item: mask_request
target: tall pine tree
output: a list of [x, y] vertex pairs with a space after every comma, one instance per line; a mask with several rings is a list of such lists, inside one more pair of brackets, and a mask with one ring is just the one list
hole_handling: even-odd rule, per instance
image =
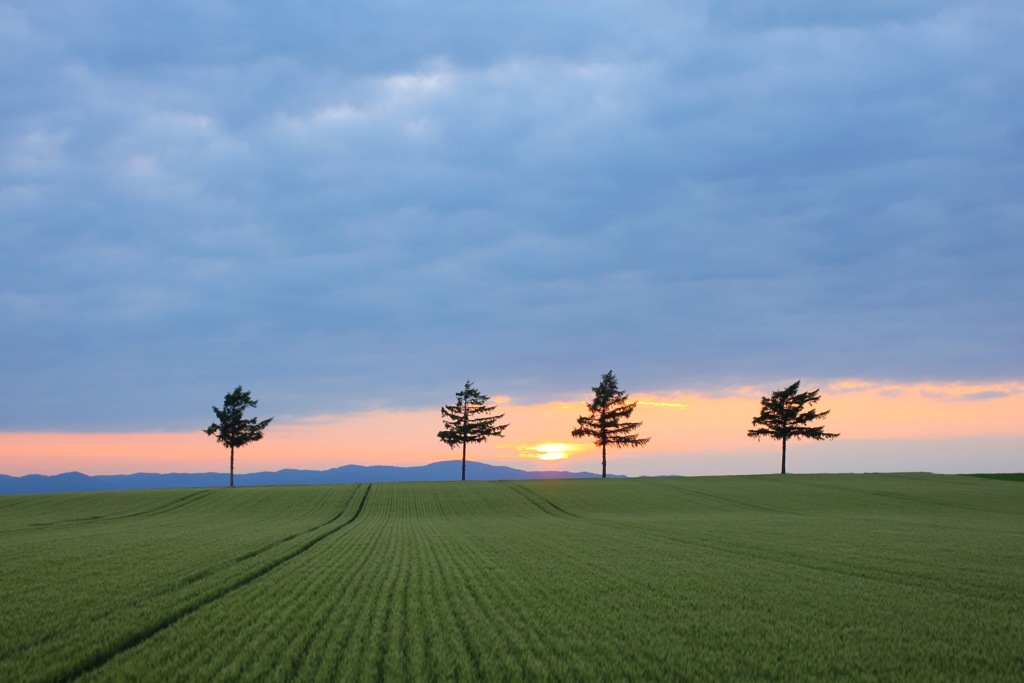
[[245, 409], [250, 407], [255, 408], [259, 402], [251, 398], [250, 392], [244, 391], [239, 385], [234, 391], [226, 395], [222, 409], [212, 408], [219, 423], [213, 423], [203, 431], [208, 435], [216, 435], [218, 441], [230, 450], [230, 486], [234, 487], [233, 475], [234, 463], [234, 449], [262, 439], [264, 430], [274, 418], [260, 421], [256, 418], [243, 418]]
[[502, 433], [509, 424], [500, 425], [496, 423], [505, 415], [490, 415], [496, 410], [496, 406], [488, 406], [489, 396], [482, 394], [472, 386], [472, 382], [467, 381], [463, 390], [456, 393], [456, 404], [441, 407], [441, 412], [445, 429], [438, 433], [438, 438], [452, 449], [461, 444], [462, 450], [462, 480], [466, 480], [466, 447], [468, 443], [484, 442], [491, 436], [503, 437]]
[[820, 399], [819, 390], [799, 393], [800, 380], [784, 389], [773, 392], [771, 397], [761, 397], [761, 413], [752, 419], [752, 424], [760, 428], [748, 430], [748, 437], [759, 439], [764, 436], [782, 441], [782, 462], [781, 473], [786, 474], [786, 451], [787, 441], [791, 439], [806, 438], [814, 440], [830, 440], [838, 437], [839, 433], [826, 433], [823, 426], [810, 426], [813, 422], [824, 419], [830, 412], [829, 410], [819, 413], [813, 408], [804, 411], [805, 406], [812, 406]]
[[581, 416], [577, 419], [578, 427], [571, 432], [574, 438], [594, 438], [594, 444], [602, 447], [602, 478], [606, 478], [606, 451], [608, 446], [621, 447], [625, 446], [637, 448], [646, 445], [651, 439], [638, 437], [635, 433], [643, 422], [628, 422], [637, 404], [628, 402], [629, 394], [619, 389], [614, 373], [610, 371], [602, 376], [599, 386], [592, 388], [595, 393], [594, 401], [586, 403], [590, 415]]

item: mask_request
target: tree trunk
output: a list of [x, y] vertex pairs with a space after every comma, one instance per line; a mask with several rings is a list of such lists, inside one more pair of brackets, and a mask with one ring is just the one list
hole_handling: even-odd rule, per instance
[[234, 487], [233, 474], [234, 458], [233, 445], [230, 448], [230, 487]]
[[786, 474], [786, 446], [787, 442], [786, 438], [782, 438], [782, 461], [781, 474]]
[[[466, 481], [466, 441], [462, 441], [462, 481]], [[468, 424], [469, 418], [469, 408], [468, 403], [463, 403], [463, 411], [464, 425]]]
[[606, 444], [602, 443], [602, 478], [606, 478]]

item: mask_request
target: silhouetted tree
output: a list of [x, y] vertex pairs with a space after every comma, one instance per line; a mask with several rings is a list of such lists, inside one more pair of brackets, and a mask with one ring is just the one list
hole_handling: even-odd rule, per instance
[[503, 437], [502, 433], [509, 424], [500, 425], [496, 423], [505, 415], [490, 415], [497, 407], [485, 405], [491, 398], [472, 387], [472, 382], [467, 381], [463, 390], [456, 393], [456, 404], [443, 406], [441, 412], [445, 428], [438, 433], [438, 438], [453, 449], [461, 443], [462, 449], [462, 480], [466, 480], [466, 444], [471, 443], [483, 442], [492, 436]]
[[230, 450], [230, 486], [234, 487], [233, 477], [234, 449], [262, 439], [264, 430], [273, 418], [260, 421], [256, 418], [245, 419], [243, 415], [246, 408], [256, 408], [258, 401], [251, 399], [250, 393], [239, 386], [225, 397], [222, 409], [212, 408], [219, 423], [213, 423], [203, 431], [208, 435], [216, 435], [218, 441]]
[[758, 439], [765, 436], [782, 441], [782, 462], [781, 473], [786, 474], [786, 448], [788, 439], [806, 438], [816, 440], [830, 440], [838, 437], [839, 433], [826, 433], [823, 426], [810, 426], [813, 422], [823, 419], [831, 412], [827, 410], [819, 413], [813, 408], [804, 411], [805, 406], [811, 406], [819, 400], [819, 389], [799, 394], [800, 380], [784, 389], [773, 392], [771, 397], [761, 397], [761, 413], [751, 421], [754, 426], [761, 425], [760, 428], [748, 430], [748, 436]]
[[590, 415], [580, 416], [577, 420], [579, 426], [571, 432], [574, 438], [594, 437], [594, 444], [602, 447], [602, 478], [606, 478], [606, 450], [608, 445], [619, 447], [627, 446], [636, 448], [646, 445], [651, 439], [636, 436], [635, 432], [643, 422], [628, 422], [637, 404], [636, 402], [628, 403], [628, 394], [618, 388], [617, 380], [611, 370], [602, 376], [599, 386], [592, 388], [595, 393], [594, 401], [586, 403]]

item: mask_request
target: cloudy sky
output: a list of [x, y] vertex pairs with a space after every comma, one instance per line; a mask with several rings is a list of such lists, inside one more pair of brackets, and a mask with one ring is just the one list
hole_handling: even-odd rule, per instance
[[[26, 471], [29, 435], [185, 434], [207, 424], [225, 392], [242, 383], [284, 430], [382, 415], [391, 432], [440, 429], [437, 409], [468, 379], [512, 408], [579, 403], [608, 368], [648, 403], [751, 399], [801, 378], [822, 387], [987, 405], [997, 414], [1024, 393], [1024, 64], [1024, 7], [1017, 0], [820, 2], [813, 0], [692, 2], [616, 1], [430, 2], [13, 2], [0, 2], [0, 431], [7, 438], [1, 472]], [[330, 457], [368, 463], [375, 459], [366, 445]], [[571, 441], [566, 433], [530, 435], [532, 441]], [[442, 450], [408, 456], [415, 463], [450, 455]]]

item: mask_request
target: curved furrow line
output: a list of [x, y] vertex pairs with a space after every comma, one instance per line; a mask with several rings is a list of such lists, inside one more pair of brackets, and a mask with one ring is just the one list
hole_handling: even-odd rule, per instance
[[147, 511], [109, 518], [112, 520], [127, 519], [137, 517], [145, 517], [154, 516], [182, 508], [198, 501], [212, 494], [214, 489], [208, 489], [195, 492], [180, 499], [156, 508]]
[[[872, 571], [859, 571], [855, 568], [846, 568], [834, 565], [825, 565], [805, 562], [773, 552], [761, 551], [749, 546], [739, 548], [734, 545], [723, 545], [691, 539], [685, 539], [666, 533], [626, 523], [609, 520], [599, 521], [584, 517], [576, 517], [581, 521], [600, 528], [612, 528], [627, 532], [633, 536], [641, 536], [671, 542], [678, 544], [727, 554], [746, 560], [754, 558], [821, 573], [901, 585], [909, 588], [930, 590], [939, 593], [951, 593], [950, 587], [946, 585], [934, 585], [934, 580], [921, 576], [921, 583], [908, 580], [905, 572], [900, 570], [886, 570], [875, 566]], [[979, 597], [977, 592], [951, 591], [966, 598], [975, 598]], [[699, 495], [728, 501], [729, 498], [701, 493]], [[552, 503], [538, 493], [534, 495], [555, 507]], [[763, 508], [776, 512], [782, 512], [772, 508]], [[805, 513], [789, 513], [801, 515]]]
[[[359, 534], [348, 537], [349, 545], [369, 549], [359, 552], [360, 561], [349, 565], [335, 581], [344, 587], [333, 598], [332, 604], [323, 615], [320, 621], [326, 628], [325, 632], [311, 634], [307, 637], [308, 649], [301, 659], [292, 666], [298, 671], [297, 680], [330, 680], [341, 670], [355, 671], [361, 667], [374, 666], [363, 657], [354, 656], [352, 652], [362, 652], [375, 616], [381, 605], [380, 597], [389, 566], [382, 561], [394, 552], [398, 541], [389, 527], [387, 517], [381, 514], [388, 508], [388, 499], [376, 495], [373, 501], [373, 515], [365, 518], [360, 526]], [[377, 489], [377, 494], [381, 494], [384, 489]]]
[[236, 581], [201, 599], [183, 606], [149, 627], [123, 638], [116, 644], [72, 666], [56, 676], [55, 680], [70, 681], [99, 669], [120, 654], [137, 646], [191, 614], [229, 595], [306, 552], [327, 538], [339, 532], [357, 520], [361, 514], [372, 485], [366, 485], [363, 495], [353, 515], [341, 524], [309, 540], [290, 553], [269, 564], [256, 568]]
[[338, 670], [348, 670], [356, 680], [379, 680], [378, 672], [381, 641], [386, 635], [388, 601], [400, 569], [398, 559], [401, 553], [401, 537], [396, 531], [393, 510], [395, 498], [392, 488], [382, 486], [374, 500], [373, 516], [367, 519], [363, 537], [359, 545], [363, 553], [372, 557], [360, 574], [352, 574], [343, 597], [337, 599], [340, 604], [358, 606], [356, 611], [342, 615], [331, 634], [332, 643], [327, 644], [330, 661], [321, 661], [319, 676], [331, 677], [330, 672]]
[[[182, 575], [169, 575], [161, 581], [142, 582], [120, 599], [95, 602], [91, 609], [69, 611], [59, 627], [37, 635], [29, 641], [22, 637], [18, 646], [20, 650], [28, 647], [37, 652], [46, 652], [53, 643], [66, 642], [69, 634], [76, 634], [77, 646], [47, 655], [48, 665], [43, 668], [41, 680], [55, 680], [62, 668], [91, 651], [100, 651], [159, 620], [182, 605], [193, 604], [217, 593], [221, 587], [233, 584], [287, 552], [302, 541], [301, 536], [316, 532], [350, 514], [358, 499], [359, 489], [346, 487], [335, 492], [325, 494], [324, 499], [334, 498], [333, 510], [321, 505], [322, 511], [331, 514], [330, 518], [297, 534], [292, 533], [289, 521], [264, 528], [263, 536], [284, 532], [289, 534], [257, 549], [265, 554], [259, 558], [252, 550], [228, 560], [222, 555], [205, 567], [202, 561], [195, 563], [204, 568]], [[90, 636], [98, 630], [110, 635], [103, 638]], [[8, 648], [0, 649], [0, 665], [3, 659], [2, 652]], [[175, 560], [187, 563], [178, 555]], [[4, 677], [0, 666], [0, 680]]]
[[[307, 632], [301, 643], [301, 647], [294, 648], [294, 653], [289, 664], [288, 680], [305, 680], [322, 678], [321, 674], [311, 675], [303, 672], [308, 669], [317, 669], [320, 662], [312, 661], [317, 650], [317, 640], [324, 638], [324, 632], [326, 628], [336, 617], [339, 609], [346, 609], [352, 601], [344, 599], [338, 599], [329, 604], [324, 603], [324, 607], [314, 619], [308, 622]], [[370, 560], [374, 557], [372, 553], [359, 553], [357, 562], [351, 564], [348, 568], [339, 578], [338, 583], [348, 587], [352, 586], [355, 578], [364, 575]], [[348, 598], [348, 590], [344, 595]]]
[[840, 491], [853, 494], [871, 495], [883, 498], [909, 502], [924, 506], [936, 506], [952, 509], [1003, 515], [1007, 514], [1016, 515], [1015, 511], [1004, 510], [965, 504], [952, 501], [946, 501], [890, 491], [886, 491], [852, 486], [845, 487], [816, 481], [813, 485], [818, 488]]
[[565, 510], [542, 496], [533, 492], [518, 484], [507, 482], [502, 482], [503, 485], [519, 495], [546, 514], [560, 519], [575, 518], [580, 519], [578, 516]]
[[[187, 494], [181, 498], [176, 499], [147, 510], [127, 514], [107, 515], [94, 515], [81, 518], [34, 523], [29, 528], [36, 529], [55, 530], [72, 528], [128, 519], [152, 516], [183, 507], [211, 494], [213, 490], [202, 490]], [[24, 529], [3, 529], [0, 533], [8, 533], [22, 531]]]
[[687, 486], [686, 477], [651, 477], [645, 480], [645, 485], [665, 491], [670, 491], [692, 503], [704, 504], [708, 501], [714, 501], [724, 504], [728, 504], [731, 509], [736, 506], [747, 507], [754, 507], [759, 510], [788, 513], [788, 510], [766, 507], [759, 507], [744, 500], [694, 490], [692, 486]]
[[[326, 664], [332, 648], [338, 646], [337, 625], [347, 623], [359, 609], [371, 602], [369, 595], [362, 593], [364, 571], [360, 563], [376, 558], [375, 553], [365, 551], [369, 544], [379, 548], [376, 487], [370, 492], [359, 520], [342, 534], [333, 535], [301, 557], [277, 570], [272, 577], [234, 592], [217, 603], [190, 616], [97, 673], [96, 680], [117, 676], [135, 680], [157, 665], [168, 669], [222, 673], [198, 676], [239, 680], [330, 680], [334, 677]], [[216, 646], [191, 651], [197, 632], [216, 642]], [[229, 633], [224, 631], [222, 624], [232, 623]], [[374, 581], [368, 580], [367, 587], [373, 588]]]
[[675, 489], [695, 499], [701, 499], [718, 501], [726, 503], [739, 508], [744, 508], [777, 514], [794, 515], [806, 516], [810, 513], [796, 511], [764, 505], [760, 505], [740, 498], [736, 498], [719, 494], [714, 494], [702, 491], [696, 491], [689, 489], [683, 490]]
[[251, 559], [280, 547], [299, 537], [313, 533], [333, 524], [344, 515], [348, 506], [349, 499], [346, 499], [344, 504], [332, 517], [325, 521], [301, 531], [295, 532], [270, 542], [230, 559], [225, 560], [213, 566], [204, 569], [188, 576], [174, 586], [174, 590], [190, 585], [230, 567]]

